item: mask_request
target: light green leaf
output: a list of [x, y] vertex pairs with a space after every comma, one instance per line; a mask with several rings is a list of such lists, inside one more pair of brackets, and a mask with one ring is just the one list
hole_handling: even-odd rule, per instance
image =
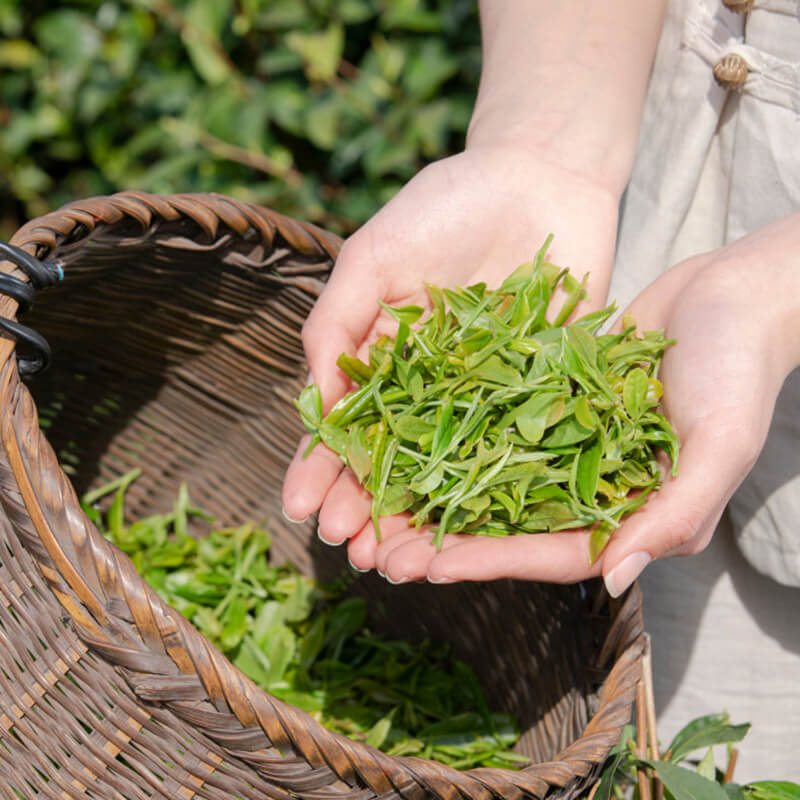
[[11, 39], [6, 41], [0, 41], [0, 68], [6, 68], [14, 70], [21, 70], [30, 68], [40, 60], [41, 54], [33, 44], [24, 39]]
[[365, 743], [375, 748], [379, 748], [383, 745], [390, 733], [392, 726], [393, 719], [397, 709], [395, 708], [377, 722], [368, 732], [365, 739]]
[[797, 783], [785, 781], [761, 781], [748, 784], [744, 787], [745, 797], [749, 800], [800, 800], [800, 787]]
[[294, 403], [301, 415], [302, 420], [308, 429], [315, 433], [322, 421], [322, 402], [319, 387], [315, 384], [311, 384], [302, 390], [298, 398]]
[[697, 769], [697, 773], [708, 780], [715, 780], [716, 776], [716, 772], [713, 748], [710, 747], [705, 755], [698, 764]]
[[363, 485], [371, 472], [372, 466], [365, 434], [361, 427], [350, 430], [349, 443], [346, 452], [346, 457], [348, 465], [355, 475], [359, 483]]
[[408, 305], [400, 307], [396, 307], [390, 306], [379, 300], [378, 303], [389, 315], [399, 323], [405, 323], [410, 326], [417, 321], [424, 312], [422, 307], [415, 305]]
[[648, 391], [648, 376], [641, 368], [637, 367], [629, 371], [626, 376], [623, 388], [623, 400], [626, 410], [633, 420], [638, 420], [648, 407], [647, 397]]
[[318, 429], [318, 433], [324, 444], [332, 450], [340, 455], [345, 455], [349, 446], [349, 437], [345, 430], [328, 423], [322, 423]]
[[412, 415], [404, 415], [397, 417], [395, 423], [395, 429], [399, 436], [407, 441], [418, 442], [421, 437], [434, 431], [435, 427], [431, 422]]
[[414, 501], [414, 497], [409, 487], [397, 484], [392, 484], [387, 486], [384, 492], [379, 505], [378, 512], [380, 516], [389, 516], [400, 513], [409, 509]]
[[595, 562], [604, 549], [611, 537], [613, 530], [609, 525], [601, 524], [597, 524], [591, 531], [589, 545], [589, 559], [590, 565]]
[[422, 477], [412, 481], [409, 486], [412, 492], [421, 495], [429, 494], [436, 490], [441, 484], [444, 477], [444, 467], [440, 464], [428, 472]]
[[343, 53], [345, 42], [345, 34], [344, 29], [339, 23], [333, 23], [323, 31], [312, 33], [291, 32], [286, 39], [288, 46], [302, 57], [305, 65], [305, 70], [309, 80], [314, 81], [330, 82], [335, 76]]

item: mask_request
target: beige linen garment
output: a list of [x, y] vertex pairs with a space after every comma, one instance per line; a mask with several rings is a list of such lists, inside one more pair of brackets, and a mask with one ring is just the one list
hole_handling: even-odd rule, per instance
[[[768, 223], [800, 209], [800, 2], [796, 0], [757, 0], [749, 14], [731, 13], [719, 0], [679, 0], [670, 4], [647, 98], [637, 158], [622, 208], [617, 259], [611, 295], [623, 307], [664, 270], [691, 255], [712, 250]], [[800, 778], [800, 372], [792, 373], [779, 399], [767, 446], [752, 472], [735, 496], [709, 548], [699, 556], [655, 562], [642, 574], [647, 628], [653, 637], [656, 694], [662, 740], [668, 740], [682, 723], [701, 714], [727, 709], [735, 722], [751, 721], [754, 728], [743, 743], [736, 778], [740, 780]], [[714, 65], [731, 53], [739, 56], [747, 66], [746, 80], [739, 90], [724, 90], [713, 77]]]

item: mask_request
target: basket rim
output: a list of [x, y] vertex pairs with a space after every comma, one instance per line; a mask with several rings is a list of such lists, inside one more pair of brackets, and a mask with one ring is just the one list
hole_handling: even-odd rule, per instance
[[[515, 771], [487, 767], [462, 772], [433, 761], [391, 756], [326, 730], [309, 715], [268, 695], [228, 661], [180, 613], [165, 604], [136, 571], [128, 558], [102, 537], [81, 511], [77, 495], [38, 426], [35, 404], [19, 380], [13, 355], [14, 342], [0, 339], [0, 367], [6, 371], [0, 390], [4, 408], [16, 411], [3, 414], [0, 431], [8, 460], [28, 514], [27, 539], [41, 543], [31, 553], [79, 636], [91, 650], [118, 666], [143, 702], [159, 697], [179, 680], [195, 700], [206, 701], [206, 714], [233, 715], [241, 729], [261, 729], [265, 746], [259, 753], [291, 752], [305, 760], [304, 774], [314, 771], [331, 796], [347, 797], [349, 792], [366, 790], [388, 797], [417, 797], [422, 793], [442, 796], [544, 797], [590, 775], [597, 765], [597, 754], [616, 745], [633, 703], [645, 643], [640, 591], [636, 584], [618, 601], [610, 601], [612, 624], [599, 658], [615, 661], [600, 691], [598, 708], [578, 738], [550, 760]], [[158, 221], [191, 220], [212, 240], [222, 227], [239, 235], [260, 236], [263, 244], [271, 247], [277, 238], [300, 253], [334, 262], [343, 241], [318, 227], [248, 203], [218, 194], [153, 195], [141, 192], [124, 192], [74, 202], [23, 225], [10, 241], [38, 258], [49, 256], [63, 240], [78, 241], [100, 226], [134, 220], [144, 229]], [[55, 529], [55, 506], [69, 508], [70, 530]], [[17, 302], [5, 295], [0, 301], [0, 315], [14, 320]], [[174, 701], [168, 708], [184, 718], [190, 709], [186, 701]], [[275, 779], [276, 784], [290, 789], [292, 780]], [[0, 271], [14, 272], [11, 262], [2, 262]], [[53, 474], [58, 476], [58, 492], [53, 492]], [[83, 568], [89, 554], [93, 568]]]

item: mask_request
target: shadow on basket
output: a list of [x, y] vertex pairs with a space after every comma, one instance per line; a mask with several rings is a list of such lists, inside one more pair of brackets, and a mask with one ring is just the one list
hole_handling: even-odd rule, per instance
[[[51, 369], [23, 384], [18, 376], [12, 335], [1, 338], [3, 452], [0, 464], [2, 510], [0, 704], [0, 791], [3, 797], [370, 798], [573, 798], [590, 783], [630, 716], [643, 650], [641, 600], [636, 586], [619, 601], [610, 601], [598, 583], [567, 587], [506, 581], [483, 584], [390, 586], [372, 575], [354, 582], [353, 589], [384, 609], [384, 632], [412, 639], [446, 640], [477, 673], [493, 706], [516, 714], [525, 732], [516, 748], [534, 762], [522, 771], [480, 768], [462, 773], [429, 760], [392, 757], [326, 731], [309, 717], [256, 688], [142, 581], [128, 559], [99, 536], [80, 510], [76, 495], [138, 467], [144, 472], [127, 493], [128, 511], [136, 517], [168, 508], [182, 481], [195, 502], [228, 524], [262, 518], [273, 535], [272, 557], [325, 581], [345, 569], [343, 552], [319, 544], [311, 522], [291, 526], [280, 514], [280, 483], [302, 429], [291, 402], [305, 383], [306, 370], [300, 337], [302, 323], [322, 288], [340, 245], [337, 237], [263, 209], [216, 195], [157, 196], [127, 193], [78, 202], [23, 226], [11, 243], [62, 266], [65, 279], [39, 296], [24, 322], [51, 343]], [[0, 298], [0, 316], [14, 321], [18, 302], [8, 294]], [[28, 277], [8, 260], [1, 270], [22, 281]]]

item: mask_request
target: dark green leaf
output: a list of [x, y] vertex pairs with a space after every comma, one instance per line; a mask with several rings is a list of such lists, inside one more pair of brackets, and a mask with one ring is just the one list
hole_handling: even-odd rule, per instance
[[670, 762], [643, 760], [643, 762], [654, 769], [656, 773], [675, 800], [729, 800], [723, 788], [716, 783], [701, 776], [694, 772]]
[[678, 762], [694, 751], [713, 745], [734, 743], [742, 740], [749, 730], [750, 724], [730, 725], [728, 713], [718, 713], [704, 716], [691, 721], [677, 733], [667, 748], [666, 752], [670, 761]]

